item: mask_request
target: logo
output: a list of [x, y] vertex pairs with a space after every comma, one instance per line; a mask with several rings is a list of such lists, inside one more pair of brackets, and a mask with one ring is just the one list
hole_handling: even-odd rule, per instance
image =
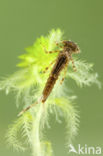
[[71, 143], [69, 146], [69, 153], [81, 154], [79, 155], [84, 154], [82, 155], [87, 154], [94, 155], [94, 154], [98, 155], [102, 154], [102, 148], [98, 146], [99, 147], [94, 147], [92, 146], [90, 147], [85, 144], [84, 146], [81, 146], [79, 143], [76, 149]]

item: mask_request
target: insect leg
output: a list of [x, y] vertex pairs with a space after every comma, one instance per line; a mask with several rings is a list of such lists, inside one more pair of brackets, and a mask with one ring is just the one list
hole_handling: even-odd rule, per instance
[[55, 42], [57, 43], [55, 44], [61, 48], [63, 48], [64, 47], [63, 42], [64, 41], [59, 41], [61, 42]]
[[60, 82], [61, 86], [65, 78], [67, 70], [68, 64], [69, 63], [67, 63], [64, 70], [64, 75]]
[[54, 50], [56, 51], [46, 51], [46, 53], [55, 53], [60, 51], [58, 50]]
[[50, 63], [48, 67], [47, 66], [43, 72], [43, 73], [47, 73], [46, 72], [49, 68], [56, 60], [57, 59], [54, 60]]
[[73, 58], [71, 57], [72, 64], [74, 72], [75, 71], [76, 73], [77, 70], [75, 66]]
[[48, 51], [45, 49], [44, 48], [45, 53], [49, 54], [53, 53], [60, 52], [59, 50]]
[[48, 51], [45, 47], [44, 45], [43, 48], [46, 54], [47, 53], [48, 54], [52, 53], [61, 52], [58, 50]]

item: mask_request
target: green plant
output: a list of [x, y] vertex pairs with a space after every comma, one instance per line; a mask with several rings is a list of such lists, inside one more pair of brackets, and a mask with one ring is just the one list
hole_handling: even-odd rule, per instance
[[[64, 117], [66, 122], [67, 140], [67, 144], [68, 146], [76, 135], [77, 135], [79, 123], [79, 117], [78, 112], [75, 107], [73, 100], [76, 98], [68, 94], [70, 89], [65, 85], [65, 81], [61, 86], [60, 83], [61, 76], [60, 76], [50, 96], [45, 104], [45, 109], [42, 104], [39, 104], [25, 113], [16, 120], [9, 128], [6, 135], [7, 141], [9, 145], [13, 146], [14, 149], [25, 151], [29, 146], [32, 150], [32, 154], [36, 156], [52, 156], [53, 152], [52, 151], [51, 143], [44, 138], [43, 132], [45, 127], [49, 127], [49, 117], [51, 113], [55, 114], [57, 122], [60, 122], [59, 117], [60, 116]], [[63, 38], [63, 34], [60, 29], [52, 30], [47, 37], [42, 36], [36, 40], [36, 42], [31, 46], [25, 49], [26, 53], [20, 56], [21, 62], [17, 66], [21, 69], [10, 76], [0, 81], [0, 88], [1, 90], [5, 89], [7, 95], [11, 91], [16, 92], [16, 100], [17, 108], [22, 103], [24, 108], [28, 106], [37, 100], [41, 95], [42, 91], [44, 87], [50, 71], [52, 67], [50, 67], [49, 71], [44, 74], [42, 71], [52, 62], [57, 55], [56, 53], [50, 54], [46, 54], [44, 51], [43, 46], [45, 46], [47, 50], [57, 50], [56, 42], [60, 42]], [[101, 87], [101, 85], [98, 79], [98, 74], [92, 72], [93, 65], [88, 63], [85, 61], [78, 60], [77, 58], [73, 58], [77, 69], [77, 73], [73, 71], [71, 62], [70, 62], [66, 77], [69, 82], [70, 77], [76, 82], [78, 86], [82, 87], [85, 85], [89, 86], [94, 83]]]

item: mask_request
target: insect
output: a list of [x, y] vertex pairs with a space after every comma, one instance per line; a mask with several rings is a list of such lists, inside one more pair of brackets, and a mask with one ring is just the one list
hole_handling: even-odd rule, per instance
[[[71, 60], [72, 62], [73, 68], [76, 72], [76, 70], [73, 59], [72, 58], [72, 54], [75, 53], [79, 53], [80, 51], [79, 47], [74, 42], [70, 41], [61, 41], [61, 43], [57, 43], [57, 46], [61, 48], [63, 50], [51, 51], [46, 51], [45, 49], [46, 53], [49, 53], [58, 52], [58, 55], [55, 61], [52, 62], [51, 65], [54, 63], [53, 67], [48, 78], [42, 93], [42, 95], [38, 101], [33, 104], [32, 104], [18, 114], [21, 115], [28, 110], [34, 106], [34, 105], [39, 103], [40, 102], [45, 103], [45, 102], [49, 96], [52, 91], [52, 88], [53, 90], [55, 84], [58, 79], [58, 76], [59, 78], [61, 72], [64, 70], [64, 76], [61, 81], [61, 85], [64, 80], [68, 65]], [[48, 66], [45, 70], [45, 71], [48, 70]]]

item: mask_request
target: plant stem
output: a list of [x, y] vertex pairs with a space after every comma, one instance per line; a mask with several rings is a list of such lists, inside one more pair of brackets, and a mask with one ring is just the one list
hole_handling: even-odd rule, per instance
[[41, 143], [40, 132], [40, 125], [43, 114], [43, 106], [44, 105], [40, 104], [37, 111], [36, 115], [36, 119], [34, 116], [33, 122], [33, 126], [32, 129], [33, 127], [32, 132], [32, 146], [33, 156], [43, 156], [42, 151]]

